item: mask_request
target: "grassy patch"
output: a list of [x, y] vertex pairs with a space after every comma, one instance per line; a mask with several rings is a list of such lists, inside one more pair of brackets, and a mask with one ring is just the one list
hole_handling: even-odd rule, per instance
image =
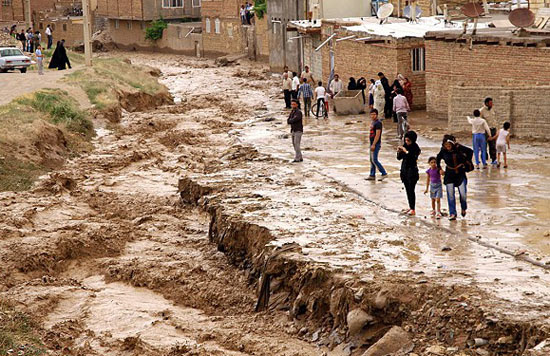
[[61, 90], [43, 89], [30, 96], [23, 97], [15, 100], [20, 104], [29, 106], [41, 113], [46, 114], [51, 122], [55, 124], [62, 124], [70, 131], [79, 133], [87, 136], [91, 135], [93, 129], [93, 125], [84, 112], [78, 107], [78, 103], [65, 92]]
[[165, 87], [158, 83], [158, 80], [147, 72], [139, 67], [134, 66], [118, 58], [96, 58], [92, 68], [85, 68], [74, 72], [67, 76], [67, 80], [81, 87], [86, 93], [90, 101], [98, 109], [102, 109], [117, 104], [116, 90], [138, 90], [153, 95], [165, 90]]
[[[64, 152], [69, 157], [89, 149], [90, 145], [90, 140], [93, 134], [93, 125], [85, 112], [79, 109], [77, 102], [64, 91], [56, 89], [46, 89], [18, 98], [6, 105], [0, 106], [0, 191], [22, 191], [30, 188], [32, 184], [39, 176], [47, 171], [41, 156], [48, 154], [47, 150], [57, 147], [59, 152]], [[60, 142], [50, 139], [48, 143], [43, 142], [45, 128], [48, 124], [53, 125], [63, 132], [64, 141]]]
[[19, 351], [24, 351], [24, 355], [34, 356], [45, 355], [46, 351], [35, 331], [36, 326], [30, 318], [25, 314], [17, 311], [4, 303], [0, 303], [0, 355], [8, 355], [8, 350], [13, 350], [10, 354], [17, 355]]

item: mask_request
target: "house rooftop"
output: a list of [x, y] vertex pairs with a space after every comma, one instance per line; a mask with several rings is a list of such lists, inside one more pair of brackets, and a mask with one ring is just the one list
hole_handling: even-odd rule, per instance
[[460, 32], [452, 31], [443, 31], [427, 32], [424, 38], [431, 40], [454, 41], [470, 41], [476, 43], [527, 46], [550, 47], [550, 31], [546, 30], [531, 29], [523, 30], [521, 36], [517, 35], [518, 29], [514, 27], [498, 27], [494, 28], [490, 28], [478, 29], [476, 35], [464, 35]]

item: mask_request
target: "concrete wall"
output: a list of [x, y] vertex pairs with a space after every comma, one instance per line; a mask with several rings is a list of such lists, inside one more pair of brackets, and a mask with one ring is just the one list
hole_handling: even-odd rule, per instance
[[118, 20], [119, 28], [117, 29], [115, 25], [115, 20], [109, 20], [110, 33], [113, 40], [117, 45], [123, 48], [148, 50], [155, 51], [176, 52], [195, 56], [197, 49], [202, 56], [203, 49], [202, 38], [201, 34], [193, 33], [186, 38], [184, 37], [193, 27], [200, 28], [200, 23], [169, 24], [167, 29], [164, 31], [162, 39], [154, 42], [145, 39], [145, 29], [149, 22], [126, 20]]
[[294, 40], [288, 41], [289, 38], [298, 36], [298, 31], [287, 31], [287, 26], [289, 21], [305, 18], [307, 9], [306, 0], [269, 0], [267, 3], [269, 16], [268, 23], [270, 50], [269, 62], [272, 71], [281, 71], [285, 65], [289, 66], [290, 70], [296, 71], [300, 71], [302, 67], [301, 49], [299, 40]]
[[317, 80], [321, 80], [326, 83], [329, 73], [326, 74], [327, 78], [325, 78], [323, 70], [323, 52], [321, 51], [315, 52], [315, 48], [317, 48], [321, 43], [321, 39], [320, 35], [311, 35], [311, 36], [304, 38], [304, 66], [309, 66], [313, 76]]
[[466, 115], [472, 115], [473, 110], [481, 107], [483, 98], [488, 97], [492, 98], [501, 124], [507, 121], [512, 124], [511, 132], [518, 137], [550, 138], [550, 101], [548, 97], [550, 86], [537, 86], [513, 88], [474, 86], [453, 86], [448, 90], [449, 106], [448, 114], [449, 120], [449, 128], [453, 131], [471, 130], [471, 125], [467, 123]]
[[322, 8], [321, 13], [322, 18], [328, 18], [326, 19], [335, 18], [358, 17], [363, 17], [370, 16], [370, 1], [346, 0], [323, 0], [321, 4]]
[[[503, 45], [474, 44], [471, 51], [466, 43], [449, 42], [434, 40], [426, 40], [426, 90], [428, 115], [447, 120], [449, 111], [449, 99], [448, 95], [450, 87], [463, 85], [470, 86], [474, 84], [482, 86], [515, 88], [547, 85], [550, 77], [550, 51], [544, 48]], [[485, 97], [479, 97], [475, 99], [480, 103]]]

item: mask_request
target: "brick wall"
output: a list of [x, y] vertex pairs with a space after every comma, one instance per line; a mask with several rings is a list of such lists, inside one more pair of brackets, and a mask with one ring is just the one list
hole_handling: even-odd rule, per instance
[[[335, 55], [335, 73], [337, 73], [346, 84], [351, 76], [357, 79], [363, 76], [367, 79], [378, 79], [377, 72], [383, 72], [391, 83], [396, 78], [397, 73], [401, 73], [411, 81], [413, 85], [413, 109], [422, 109], [426, 106], [425, 81], [425, 72], [412, 72], [411, 48], [422, 47], [422, 43], [417, 41], [407, 42], [395, 42], [366, 44], [362, 42], [348, 41], [336, 42], [334, 49]], [[322, 48], [323, 54], [323, 72], [327, 77], [330, 72], [329, 53], [328, 45]]]
[[512, 125], [512, 133], [519, 137], [550, 138], [550, 101], [548, 97], [550, 86], [537, 86], [513, 88], [474, 86], [453, 86], [448, 90], [449, 104], [448, 114], [450, 130], [454, 132], [471, 129], [471, 125], [467, 121], [466, 116], [472, 115], [473, 110], [482, 107], [484, 97], [493, 97], [494, 107], [499, 117], [500, 125], [508, 120]]
[[13, 0], [11, 6], [2, 6], [0, 2], [0, 22], [7, 21], [24, 21], [24, 5], [23, 0]]
[[179, 24], [173, 23], [168, 24], [168, 28], [163, 33], [163, 38], [155, 42], [153, 42], [145, 39], [145, 28], [150, 22], [126, 20], [118, 20], [118, 30], [115, 25], [117, 20], [109, 20], [109, 27], [111, 36], [116, 44], [122, 48], [148, 50], [182, 53], [195, 56], [197, 50], [202, 53], [202, 35], [193, 33], [185, 37], [193, 27], [198, 27], [201, 23], [183, 23]]
[[[449, 87], [462, 85], [470, 86], [474, 83], [481, 86], [517, 88], [524, 86], [532, 86], [547, 85], [550, 77], [550, 51], [544, 48], [502, 45], [474, 44], [472, 50], [464, 43], [427, 40], [425, 44], [426, 48], [426, 79], [427, 111], [430, 116], [444, 119], [448, 118], [449, 108]], [[478, 98], [479, 102], [484, 98]]]
[[[456, 9], [467, 3], [471, 2], [471, 0], [441, 0], [437, 1], [437, 5], [442, 9], [444, 4], [447, 4], [449, 9]], [[417, 7], [421, 7], [420, 8], [422, 12], [422, 17], [431, 16], [437, 15], [432, 12], [431, 0], [417, 0]], [[403, 9], [405, 8], [407, 0], [389, 0], [394, 5], [394, 9], [393, 16], [397, 16], [399, 2], [401, 7], [400, 11], [401, 17], [403, 14]]]

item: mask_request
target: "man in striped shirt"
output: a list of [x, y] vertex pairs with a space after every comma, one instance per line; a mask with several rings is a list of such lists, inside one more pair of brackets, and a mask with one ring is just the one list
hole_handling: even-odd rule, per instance
[[304, 113], [306, 117], [310, 117], [311, 101], [313, 96], [313, 92], [311, 87], [308, 83], [307, 77], [302, 79], [303, 83], [298, 90], [298, 97], [299, 99], [301, 95], [303, 95], [304, 105]]

